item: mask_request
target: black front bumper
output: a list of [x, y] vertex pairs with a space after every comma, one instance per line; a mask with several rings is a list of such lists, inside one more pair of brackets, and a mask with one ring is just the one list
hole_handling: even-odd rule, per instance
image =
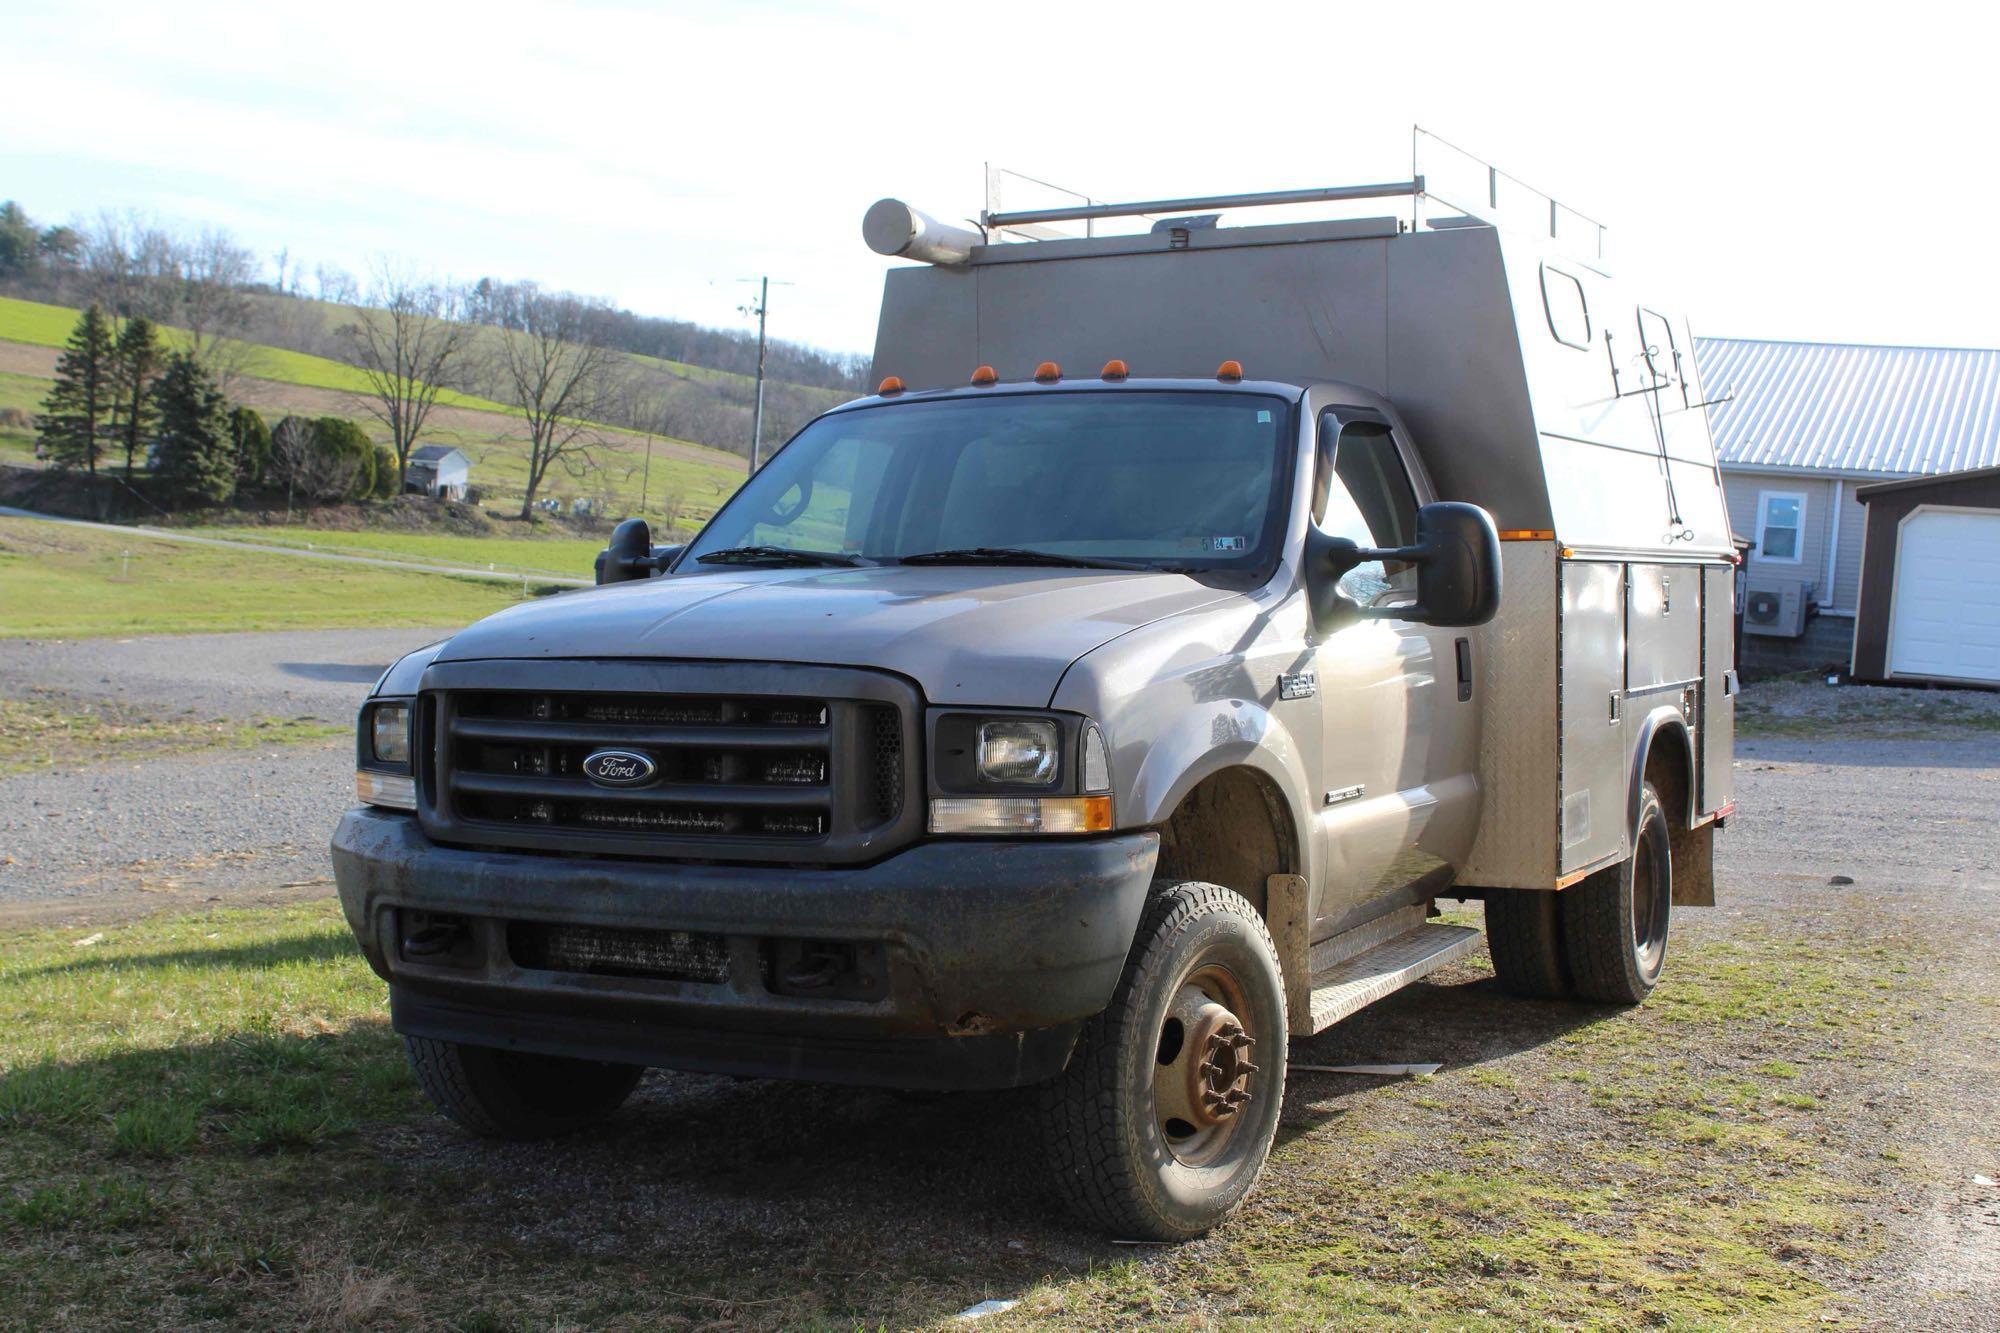
[[[356, 807], [342, 819], [331, 848], [342, 906], [370, 964], [391, 984], [393, 1024], [406, 1034], [547, 1053], [723, 1073], [937, 1088], [1004, 1087], [1041, 1081], [1061, 1071], [1083, 1021], [1106, 1006], [1133, 940], [1157, 855], [1157, 836], [1146, 832], [1084, 841], [922, 842], [871, 866], [822, 869], [590, 859], [462, 849], [432, 843], [412, 816]], [[520, 967], [505, 942], [514, 922], [698, 933], [727, 941], [727, 977], [714, 983]], [[799, 941], [851, 942], [882, 962], [879, 999], [782, 994], [771, 983], [771, 951]], [[465, 921], [474, 947], [451, 960], [408, 956], [402, 936], [413, 911]]]

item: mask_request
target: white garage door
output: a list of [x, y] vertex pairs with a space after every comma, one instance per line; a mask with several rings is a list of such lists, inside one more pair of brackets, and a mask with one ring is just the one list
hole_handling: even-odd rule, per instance
[[1901, 524], [1887, 665], [1891, 674], [2000, 682], [2000, 512], [1916, 511]]

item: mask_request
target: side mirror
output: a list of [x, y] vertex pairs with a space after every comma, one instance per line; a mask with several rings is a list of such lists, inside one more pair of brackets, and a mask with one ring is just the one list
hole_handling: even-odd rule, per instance
[[614, 530], [607, 548], [595, 558], [596, 581], [599, 585], [652, 577], [666, 569], [685, 547], [681, 545], [653, 546], [650, 529], [646, 520], [634, 518], [620, 523]]
[[[1365, 549], [1352, 541], [1309, 530], [1306, 547], [1307, 590], [1315, 629], [1323, 634], [1360, 618], [1398, 618], [1444, 627], [1462, 627], [1484, 624], [1495, 616], [1502, 591], [1498, 532], [1489, 514], [1477, 505], [1440, 501], [1418, 509], [1416, 543], [1403, 548]], [[1383, 608], [1362, 608], [1338, 593], [1338, 581], [1354, 567], [1369, 561], [1413, 562], [1419, 575], [1416, 604]]]

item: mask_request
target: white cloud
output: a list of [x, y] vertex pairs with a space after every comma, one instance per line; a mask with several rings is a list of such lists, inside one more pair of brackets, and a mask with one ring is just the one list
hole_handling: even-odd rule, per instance
[[1704, 331], [1876, 340], [2000, 343], [2000, 316], [1974, 294], [1995, 289], [2000, 263], [1977, 232], [2000, 200], [1984, 150], [1989, 22], [1965, 9], [1912, 4], [1850, 24], [1832, 7], [1426, 4], [1062, 6], [388, 4], [67, 4], [10, 17], [9, 101], [61, 112], [10, 121], [4, 190], [42, 216], [131, 206], [226, 223], [260, 246], [359, 267], [385, 249], [451, 273], [520, 276], [602, 293], [640, 310], [740, 325], [741, 277], [765, 271], [796, 283], [773, 296], [775, 331], [833, 347], [867, 346], [883, 265], [859, 243], [859, 215], [883, 193], [953, 216], [979, 208], [982, 161], [994, 160], [1115, 198], [1393, 178], [1408, 173], [1408, 125], [1420, 120], [1613, 225], [1615, 254], [1641, 259]]

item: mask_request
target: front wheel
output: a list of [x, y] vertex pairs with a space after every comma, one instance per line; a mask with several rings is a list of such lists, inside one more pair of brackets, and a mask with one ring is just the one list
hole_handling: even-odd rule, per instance
[[605, 1119], [625, 1101], [644, 1072], [641, 1067], [496, 1049], [419, 1037], [405, 1037], [406, 1049], [416, 1077], [438, 1110], [474, 1134], [489, 1138], [536, 1139], [572, 1132]]
[[1283, 983], [1274, 945], [1257, 911], [1237, 893], [1217, 885], [1185, 881], [1157, 887], [1110, 1005], [1087, 1024], [1065, 1072], [1042, 1089], [1039, 1106], [1044, 1137], [1060, 1190], [1082, 1218], [1122, 1238], [1178, 1241], [1211, 1229], [1242, 1201], [1262, 1169], [1274, 1136], [1284, 1091], [1288, 1031]]

